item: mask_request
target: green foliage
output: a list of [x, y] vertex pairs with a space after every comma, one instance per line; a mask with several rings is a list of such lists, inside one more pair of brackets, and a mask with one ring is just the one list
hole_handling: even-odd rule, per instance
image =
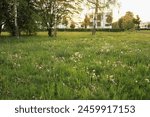
[[83, 28], [84, 26], [86, 30], [87, 28], [87, 26], [90, 25], [90, 18], [86, 15], [82, 24], [83, 26]]
[[[56, 34], [56, 29], [57, 25], [61, 22], [62, 18], [67, 16], [78, 11], [79, 5], [79, 3], [77, 7], [77, 2], [78, 4], [80, 0], [69, 1], [67, 0], [1, 0], [0, 3], [0, 32], [1, 34], [2, 26], [3, 25], [4, 25], [6, 30], [10, 32], [14, 37], [18, 31], [21, 35], [22, 31], [24, 35], [24, 32], [28, 35], [34, 34], [36, 32], [37, 28], [46, 28], [48, 31], [49, 36], [53, 36], [54, 35], [52, 34]], [[65, 22], [66, 26], [68, 23], [66, 20]], [[55, 32], [55, 33], [53, 33], [53, 27]], [[19, 31], [16, 30], [19, 29]]]
[[121, 17], [118, 21], [118, 25], [120, 29], [123, 29], [123, 17]]
[[[91, 0], [87, 0], [87, 2], [91, 4], [94, 8], [95, 12], [94, 10], [94, 22], [93, 20], [94, 24], [93, 22], [94, 25], [93, 26], [92, 35], [95, 35], [96, 34], [96, 30], [97, 18], [99, 11], [101, 13], [105, 10], [110, 8], [112, 6], [117, 5], [115, 4], [119, 1], [117, 0], [108, 0], [104, 1], [94, 0], [95, 1]], [[108, 20], [109, 23], [111, 20], [110, 16], [107, 20]]]
[[[37, 22], [41, 21], [40, 20], [40, 16], [38, 16], [38, 15], [37, 11], [38, 12], [35, 8], [34, 3], [32, 0], [25, 0], [19, 3], [18, 12], [18, 23], [20, 32], [26, 32], [27, 35], [31, 35], [35, 33], [36, 32], [38, 27]], [[26, 10], [27, 9], [29, 10]]]
[[128, 11], [130, 12], [126, 12], [125, 16], [123, 18], [123, 22], [122, 23], [123, 29], [130, 30], [130, 29], [134, 29], [135, 23], [134, 25], [133, 19], [134, 21], [134, 16], [132, 12]]
[[62, 24], [66, 26], [67, 27], [69, 22], [66, 16], [64, 16], [62, 20]]
[[111, 24], [113, 20], [112, 14], [110, 14], [105, 17], [107, 17], [106, 20], [107, 23]]
[[73, 29], [75, 28], [75, 22], [72, 21], [70, 25], [70, 28]]
[[[87, 29], [83, 28], [85, 29], [81, 28], [77, 28], [73, 29], [59, 29], [57, 30], [63, 32], [61, 31], [65, 32], [63, 31], [74, 32], [90, 32], [91, 30], [92, 29]], [[101, 32], [123, 32], [124, 30], [125, 29], [120, 29], [116, 28], [118, 29], [96, 29], [96, 31]]]
[[126, 12], [125, 16], [122, 16], [118, 21], [118, 22], [113, 23], [113, 28], [118, 28], [128, 30], [139, 29], [140, 22], [141, 22], [139, 17], [137, 14], [136, 18], [134, 18], [134, 14], [132, 12], [128, 11], [129, 12]]
[[[36, 0], [35, 5], [36, 3], [37, 8], [40, 12], [39, 13], [42, 19], [42, 21], [43, 25], [47, 28], [48, 32], [49, 37], [50, 36], [53, 36], [53, 34], [57, 34], [56, 33], [56, 29], [57, 25], [61, 22], [63, 17], [67, 17], [66, 16], [75, 12], [76, 12], [78, 7], [73, 5], [79, 3], [79, 0], [70, 1], [66, 0], [39, 0], [41, 1], [37, 0]], [[53, 27], [55, 32], [53, 33]], [[65, 20], [65, 24], [67, 23]], [[57, 35], [54, 35], [55, 36]]]
[[50, 41], [46, 33], [38, 33], [38, 36], [21, 37], [21, 39], [19, 40], [13, 37], [1, 37], [0, 40], [0, 99], [150, 99], [150, 93], [148, 93], [150, 89], [150, 43], [149, 39], [150, 39], [149, 31], [142, 31], [138, 32], [121, 32], [117, 33], [105, 32], [98, 32], [97, 35], [93, 36], [88, 32], [62, 32], [57, 34], [60, 35], [56, 38], [54, 37]]
[[150, 30], [150, 24], [149, 22], [148, 27]]
[[5, 7], [4, 2], [5, 1], [1, 0], [0, 3], [0, 35], [2, 31], [2, 26], [4, 25], [5, 19], [5, 14], [4, 16], [5, 12], [4, 14], [5, 10], [4, 12]]
[[[30, 36], [30, 34], [35, 32], [37, 27], [36, 22], [37, 20], [38, 22], [38, 16], [36, 12], [35, 7], [33, 3], [35, 3], [31, 0], [19, 0], [21, 1], [17, 1], [17, 17], [18, 23], [17, 21], [18, 25], [20, 34], [22, 33], [20, 32], [27, 32]], [[5, 26], [5, 30], [9, 31], [12, 35], [15, 35], [15, 17], [14, 12], [15, 2], [11, 0], [12, 1], [3, 0], [0, 2], [1, 8], [1, 10], [0, 11], [4, 11], [2, 12], [4, 17], [3, 16], [3, 20], [2, 22]], [[2, 17], [2, 14], [0, 13], [0, 17]]]
[[118, 22], [113, 22], [112, 25], [112, 29], [121, 29], [118, 24]]
[[137, 30], [138, 29], [140, 28], [140, 23], [141, 21], [139, 16], [137, 15], [136, 14], [136, 18], [133, 19], [133, 21]]

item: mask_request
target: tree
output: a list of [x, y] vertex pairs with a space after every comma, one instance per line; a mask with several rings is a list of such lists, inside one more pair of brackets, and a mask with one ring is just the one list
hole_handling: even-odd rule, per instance
[[107, 17], [106, 20], [107, 23], [112, 24], [113, 19], [112, 14], [109, 14], [105, 17]]
[[17, 21], [18, 17], [17, 4], [18, 4], [17, 0], [14, 0], [14, 17], [15, 31], [15, 35], [18, 39], [19, 38], [19, 34], [18, 23], [18, 19]]
[[81, 28], [84, 28], [84, 22], [81, 22]]
[[70, 25], [70, 28], [73, 29], [75, 28], [75, 22], [73, 20]]
[[90, 18], [86, 15], [84, 19], [84, 21], [82, 25], [86, 28], [84, 29], [87, 29], [87, 27], [90, 23]]
[[5, 1], [3, 0], [1, 0], [0, 3], [0, 36], [2, 31], [2, 26], [4, 25], [5, 21], [5, 14], [4, 16], [5, 8], [5, 3], [4, 5]]
[[66, 26], [66, 28], [69, 22], [66, 16], [64, 16], [62, 20], [62, 24]]
[[[18, 9], [18, 19], [19, 31], [22, 32], [20, 31], [26, 32], [27, 35], [30, 35], [35, 34], [36, 31], [38, 26], [37, 26], [38, 24], [36, 23], [40, 21], [40, 17], [38, 13], [38, 10], [36, 10], [36, 7], [33, 0], [23, 0], [21, 1], [20, 1]], [[27, 9], [29, 10], [26, 10]]]
[[135, 16], [137, 17], [133, 19], [134, 24], [135, 24], [137, 29], [140, 29], [140, 23], [141, 21], [139, 16], [137, 15]]
[[[21, 33], [22, 31], [27, 32], [32, 33], [36, 26], [36, 22], [38, 18], [35, 16], [37, 16], [37, 12], [35, 11], [34, 0], [1, 0], [0, 3], [1, 6], [0, 9], [2, 9], [2, 11], [4, 18], [3, 16], [3, 21], [0, 21], [1, 22], [3, 22], [4, 28], [11, 33], [12, 36], [16, 36], [18, 37]], [[0, 18], [2, 15], [0, 11], [0, 13]]]
[[134, 16], [132, 12], [128, 11], [129, 12], [126, 12], [125, 16], [123, 18], [123, 24], [122, 24], [124, 29], [127, 30], [134, 29], [134, 25], [135, 27], [133, 20], [134, 20]]
[[127, 11], [129, 12], [125, 12], [127, 13], [119, 19], [118, 22], [113, 23], [113, 27], [116, 26], [117, 26], [116, 23], [117, 25], [118, 23], [118, 28], [128, 30], [132, 30], [136, 28], [138, 29], [141, 27], [139, 26], [141, 21], [140, 22], [140, 18], [137, 14], [136, 18], [134, 18], [134, 14], [130, 11]]
[[18, 13], [17, 8], [17, 4], [18, 4], [17, 0], [9, 0], [11, 1], [6, 0], [2, 0], [1, 3], [1, 7], [3, 10], [1, 11], [5, 12], [1, 15], [3, 15], [2, 17], [1, 26], [0, 28], [2, 28], [2, 25], [5, 25], [9, 31], [10, 31], [12, 35], [17, 37], [17, 38], [19, 37], [18, 26], [17, 17]]
[[118, 20], [117, 22], [113, 22], [112, 24], [112, 28], [115, 29], [119, 29]]
[[[42, 15], [42, 20], [43, 24], [47, 27], [49, 37], [50, 36], [54, 36], [52, 35], [56, 36], [57, 35], [56, 31], [57, 33], [57, 26], [63, 17], [75, 11], [76, 10], [76, 6], [74, 6], [75, 3], [79, 1], [80, 0], [73, 0], [75, 1], [69, 0], [35, 0], [36, 2], [37, 9], [39, 9], [40, 13], [41, 17]], [[54, 34], [53, 32], [54, 29]]]
[[13, 0], [7, 1], [9, 0], [2, 0], [3, 4], [4, 11], [5, 21], [4, 23], [6, 30], [10, 32], [12, 36], [16, 36], [15, 22], [15, 18], [16, 14], [15, 15], [16, 11], [15, 13], [16, 7], [15, 9], [16, 3], [17, 2]]
[[149, 22], [148, 27], [150, 30], [150, 24]]
[[[15, 11], [12, 9], [10, 7], [10, 2], [12, 4], [13, 1], [11, 0], [10, 1], [6, 0], [0, 0], [0, 34], [2, 30], [2, 26], [6, 25], [6, 22], [8, 18], [11, 17], [13, 17], [8, 13], [12, 10]], [[12, 5], [11, 7], [13, 7]], [[8, 16], [9, 16], [9, 17], [8, 17]]]
[[121, 17], [118, 21], [118, 26], [120, 29], [124, 29], [123, 26], [123, 17]]
[[129, 12], [126, 12], [125, 16], [122, 16], [118, 21], [118, 27], [121, 29], [130, 30], [128, 29], [133, 29], [134, 27], [134, 23], [133, 22], [134, 16], [132, 12], [128, 11]]
[[86, 0], [91, 4], [92, 4], [95, 10], [94, 15], [93, 22], [93, 26], [92, 35], [95, 35], [96, 31], [97, 19], [97, 15], [99, 11], [102, 12], [107, 8], [110, 8], [111, 6], [116, 4], [117, 2], [117, 0], [108, 0], [104, 1], [100, 0]]

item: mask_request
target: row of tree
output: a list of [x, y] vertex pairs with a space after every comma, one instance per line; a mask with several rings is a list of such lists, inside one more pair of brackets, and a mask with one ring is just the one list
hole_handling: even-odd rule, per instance
[[[49, 36], [57, 35], [56, 34], [56, 27], [58, 23], [62, 20], [62, 16], [63, 17], [74, 12], [77, 12], [78, 6], [77, 8], [77, 3], [81, 1], [79, 0], [73, 0], [75, 1], [69, 0], [1, 0], [0, 3], [0, 34], [4, 25], [5, 30], [9, 31], [12, 35], [13, 36], [18, 36], [22, 33], [20, 32], [26, 32], [26, 34], [30, 35], [34, 33], [38, 27], [43, 26], [41, 27], [46, 27]], [[55, 33], [53, 35], [53, 28]]]
[[2, 26], [5, 26], [5, 29], [10, 32], [13, 36], [18, 36], [21, 31], [24, 31], [28, 33], [32, 33], [35, 29], [36, 27], [36, 23], [34, 19], [37, 19], [37, 16], [36, 11], [37, 11], [34, 6], [33, 4], [34, 4], [33, 0], [20, 0], [19, 2], [16, 0], [1, 0], [0, 3], [0, 31], [2, 30]]
[[[56, 36], [57, 34], [57, 25], [65, 18], [70, 16], [70, 14], [80, 12], [80, 6], [79, 4], [84, 1], [82, 0], [0, 0], [0, 34], [3, 28], [8, 31], [13, 35], [11, 36], [15, 36], [20, 37], [18, 36], [22, 33], [20, 32], [24, 32], [29, 35], [30, 35], [36, 32], [37, 27], [44, 27], [47, 29], [49, 37], [50, 36]], [[98, 12], [104, 10], [104, 8], [109, 7], [113, 4], [115, 4], [117, 0], [105, 0], [108, 2], [105, 2], [105, 3], [100, 0], [84, 0], [88, 3], [95, 9], [94, 17], [93, 34], [95, 34], [96, 22], [97, 19], [96, 19]], [[62, 21], [66, 24], [67, 24], [67, 21]]]
[[128, 11], [129, 12], [125, 12], [127, 13], [118, 20], [118, 21], [113, 23], [112, 26], [113, 28], [120, 29], [131, 30], [135, 29], [139, 29], [140, 27], [140, 23], [141, 21], [139, 16], [137, 15], [135, 18], [134, 15], [132, 12]]

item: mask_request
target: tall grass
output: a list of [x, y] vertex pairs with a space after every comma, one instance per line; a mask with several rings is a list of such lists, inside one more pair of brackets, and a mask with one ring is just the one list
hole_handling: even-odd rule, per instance
[[0, 99], [150, 99], [150, 32], [123, 32], [119, 33], [103, 32], [98, 32], [94, 37], [88, 32], [62, 32], [58, 34], [58, 37], [52, 38], [47, 37], [46, 33], [40, 33], [36, 36], [26, 37], [22, 37], [19, 39], [15, 39], [14, 37], [10, 37], [2, 36], [0, 40]]

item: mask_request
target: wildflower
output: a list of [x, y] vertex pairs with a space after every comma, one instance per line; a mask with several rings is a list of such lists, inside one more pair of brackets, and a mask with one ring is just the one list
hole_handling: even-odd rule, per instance
[[65, 86], [65, 83], [62, 83], [63, 86]]
[[103, 48], [102, 50], [101, 48], [101, 52], [104, 52]]
[[150, 81], [149, 79], [145, 79], [145, 80], [148, 84]]
[[110, 49], [106, 49], [106, 52], [110, 52]]
[[70, 59], [74, 61], [75, 63], [81, 60], [79, 59], [82, 59], [82, 54], [78, 53], [80, 52], [75, 52], [74, 55], [72, 55]]
[[102, 63], [100, 60], [99, 62], [100, 66]]
[[78, 56], [80, 53], [79, 52], [75, 52], [75, 56]]
[[107, 63], [110, 63], [109, 59], [108, 61], [107, 59]]
[[117, 85], [117, 82], [116, 84], [115, 79], [111, 78], [110, 81], [116, 85]]
[[109, 79], [110, 77], [110, 79], [114, 77], [113, 75], [110, 75]]
[[20, 67], [22, 65], [19, 64], [16, 66]]
[[117, 64], [115, 63], [112, 64], [114, 65], [112, 66], [117, 67]]
[[36, 68], [40, 70], [44, 68], [43, 67], [42, 65], [36, 65]]
[[3, 51], [2, 53], [1, 51], [1, 54], [5, 54], [7, 53]]

